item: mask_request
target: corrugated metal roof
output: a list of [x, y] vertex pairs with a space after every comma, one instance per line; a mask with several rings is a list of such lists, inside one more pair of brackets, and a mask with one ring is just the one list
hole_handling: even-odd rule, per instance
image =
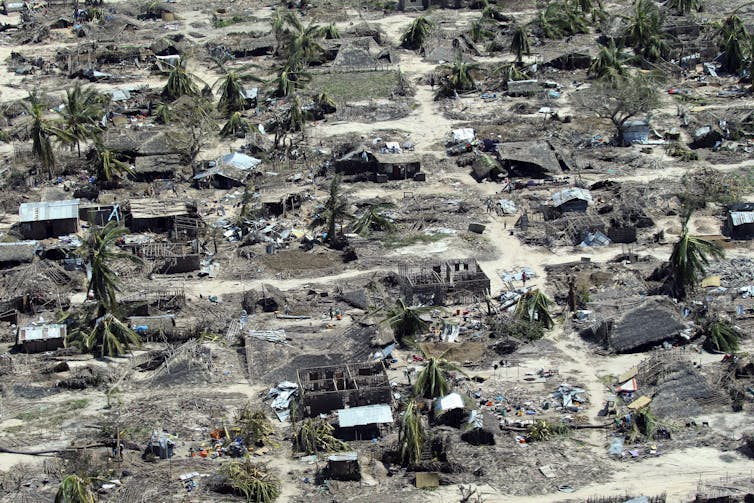
[[354, 451], [348, 452], [337, 454], [332, 455], [328, 457], [329, 461], [337, 462], [350, 461], [358, 461], [358, 453]]
[[370, 405], [338, 410], [339, 427], [350, 427], [372, 424], [393, 423], [393, 418], [391, 406], [387, 404], [379, 404], [375, 405]]
[[19, 222], [28, 222], [69, 219], [77, 219], [78, 215], [79, 199], [71, 199], [73, 200], [51, 201], [47, 201], [32, 203], [22, 203], [19, 208]]
[[559, 206], [574, 199], [578, 199], [586, 201], [591, 204], [592, 200], [592, 196], [588, 190], [576, 187], [572, 187], [558, 192], [552, 195], [552, 200], [555, 206]]
[[31, 325], [19, 328], [19, 343], [34, 340], [43, 340], [65, 338], [66, 334], [66, 326], [62, 324], [47, 324], [43, 325]]
[[733, 226], [737, 226], [754, 223], [754, 211], [744, 212], [746, 211], [733, 211], [729, 213]]

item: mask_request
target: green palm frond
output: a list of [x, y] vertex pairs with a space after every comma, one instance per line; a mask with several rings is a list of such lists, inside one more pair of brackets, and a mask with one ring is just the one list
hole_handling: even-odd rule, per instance
[[402, 344], [411, 343], [417, 334], [427, 329], [428, 325], [420, 316], [430, 313], [435, 308], [432, 306], [408, 306], [403, 299], [398, 298], [395, 303], [388, 309], [383, 322], [388, 324], [393, 330], [396, 341]]
[[669, 259], [671, 280], [675, 297], [680, 299], [685, 298], [687, 292], [693, 290], [706, 273], [706, 268], [709, 264], [711, 258], [720, 259], [724, 257], [724, 250], [720, 245], [689, 234], [685, 226], [682, 235], [674, 245]]
[[353, 231], [358, 234], [364, 236], [369, 235], [374, 230], [383, 230], [391, 233], [395, 228], [395, 224], [387, 214], [391, 210], [395, 208], [395, 204], [388, 202], [380, 202], [378, 203], [369, 205], [358, 219], [353, 222], [352, 227]]
[[542, 292], [538, 289], [534, 289], [528, 291], [519, 298], [515, 311], [515, 316], [519, 319], [532, 322], [537, 322], [548, 329], [554, 327], [554, 322], [549, 312], [549, 306], [554, 303]]
[[422, 448], [426, 439], [426, 435], [422, 420], [421, 415], [414, 401], [410, 401], [407, 406], [401, 417], [401, 424], [399, 432], [399, 452], [401, 461], [403, 465], [414, 465], [419, 463], [421, 459]]
[[54, 500], [55, 503], [95, 503], [96, 499], [91, 487], [91, 481], [74, 474], [66, 476], [62, 479]]
[[419, 16], [414, 20], [403, 34], [401, 38], [401, 46], [407, 49], [415, 50], [421, 48], [427, 40], [434, 26], [434, 22], [428, 16]]
[[530, 55], [530, 46], [526, 27], [520, 25], [516, 27], [512, 38], [510, 50], [516, 57], [515, 61], [518, 62], [522, 61], [524, 55]]
[[714, 319], [705, 324], [704, 331], [706, 335], [705, 345], [707, 349], [711, 349], [718, 352], [733, 353], [737, 352], [739, 348], [739, 342], [742, 336], [741, 332], [728, 321]]

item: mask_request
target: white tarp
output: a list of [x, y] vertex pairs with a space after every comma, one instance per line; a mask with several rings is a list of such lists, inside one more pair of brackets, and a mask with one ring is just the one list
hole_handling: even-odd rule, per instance
[[459, 142], [470, 141], [475, 138], [475, 134], [473, 128], [460, 128], [451, 131], [451, 138], [453, 142]]

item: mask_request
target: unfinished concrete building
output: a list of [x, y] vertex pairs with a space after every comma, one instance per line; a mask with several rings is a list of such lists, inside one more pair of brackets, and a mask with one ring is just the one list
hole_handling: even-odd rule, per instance
[[401, 283], [401, 292], [406, 301], [412, 304], [442, 305], [448, 303], [466, 302], [482, 298], [490, 292], [490, 280], [480, 267], [477, 261], [473, 259], [455, 259], [415, 266], [402, 266], [399, 271]]
[[375, 362], [355, 363], [313, 368], [299, 369], [297, 373], [298, 382], [301, 393], [301, 410], [304, 417], [311, 417], [341, 409], [379, 404], [391, 404], [392, 396], [389, 380], [386, 371], [382, 362]]

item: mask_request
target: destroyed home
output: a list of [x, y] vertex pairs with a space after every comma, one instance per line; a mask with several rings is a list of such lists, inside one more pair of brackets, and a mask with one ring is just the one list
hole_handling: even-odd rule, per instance
[[0, 268], [4, 269], [17, 266], [24, 263], [31, 263], [41, 250], [41, 247], [37, 241], [20, 241], [18, 242], [8, 242], [0, 243]]
[[172, 231], [177, 233], [182, 227], [198, 228], [198, 217], [196, 213], [196, 208], [191, 202], [173, 201], [166, 201], [154, 199], [131, 199], [128, 204], [129, 208], [125, 218], [126, 226], [133, 232], [144, 232], [167, 233]]
[[385, 149], [384, 152], [373, 152], [362, 145], [335, 161], [335, 171], [346, 175], [378, 182], [385, 182], [389, 180], [395, 180], [416, 179], [421, 170], [420, 158], [415, 154]]
[[398, 273], [401, 283], [401, 292], [408, 302], [433, 305], [442, 305], [457, 302], [461, 299], [482, 298], [490, 292], [490, 280], [481, 268], [475, 259], [456, 259], [415, 266], [404, 265], [400, 267]]
[[507, 170], [509, 176], [529, 178], [544, 178], [560, 174], [565, 170], [570, 169], [562, 156], [549, 141], [521, 141], [501, 143], [497, 146], [497, 157], [502, 166]]
[[22, 203], [19, 208], [19, 230], [25, 239], [40, 240], [76, 233], [79, 229], [79, 199], [72, 200], [46, 201], [35, 203]]
[[301, 395], [300, 400], [300, 409], [304, 417], [311, 417], [341, 409], [371, 405], [392, 404], [392, 394], [386, 371], [381, 361], [365, 363], [357, 363], [323, 367], [301, 369], [297, 371], [298, 382]]
[[747, 240], [754, 239], [754, 203], [733, 204], [727, 207], [727, 215], [725, 223], [725, 228], [726, 232], [732, 239], [743, 240]]
[[66, 326], [61, 324], [36, 324], [36, 323], [19, 327], [16, 342], [17, 346], [24, 352], [29, 353], [36, 353], [50, 351], [64, 347], [66, 336]]

